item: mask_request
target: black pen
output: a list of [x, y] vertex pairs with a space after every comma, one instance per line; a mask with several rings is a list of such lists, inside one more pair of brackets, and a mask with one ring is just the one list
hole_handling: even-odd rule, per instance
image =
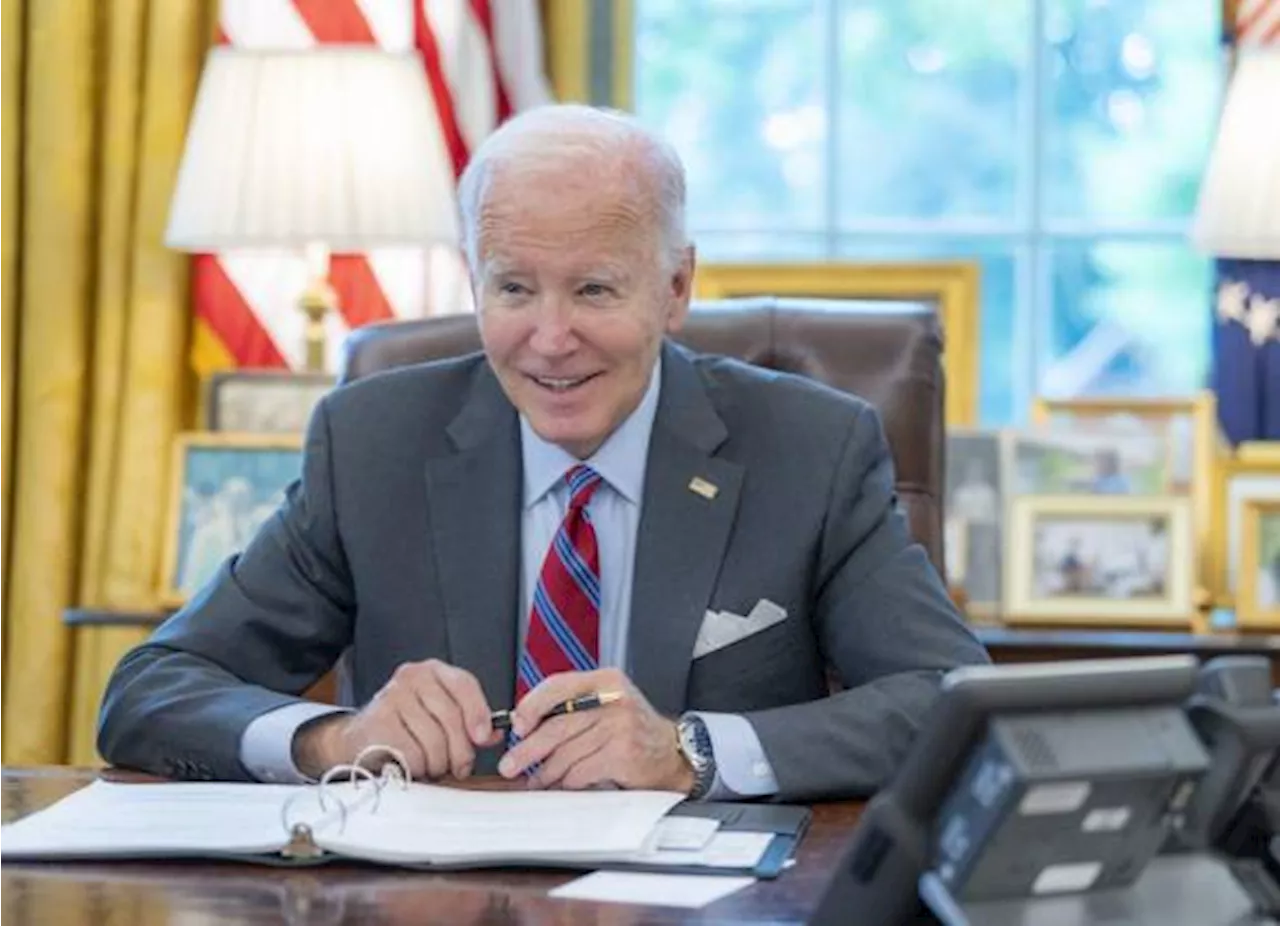
[[[549, 711], [546, 718], [598, 708], [621, 700], [624, 694], [619, 691], [603, 691], [580, 696], [558, 704]], [[500, 710], [491, 713], [491, 723], [494, 730], [510, 730], [512, 710]]]

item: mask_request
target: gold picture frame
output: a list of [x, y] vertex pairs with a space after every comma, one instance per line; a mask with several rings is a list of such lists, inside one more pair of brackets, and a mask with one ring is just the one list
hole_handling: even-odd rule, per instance
[[[1213, 584], [1213, 603], [1222, 608], [1235, 607], [1237, 598], [1234, 564], [1241, 564], [1243, 557], [1241, 542], [1244, 535], [1241, 522], [1245, 506], [1254, 501], [1280, 499], [1280, 455], [1256, 452], [1246, 455], [1225, 456], [1219, 462], [1213, 492], [1209, 553], [1214, 563]], [[1234, 487], [1238, 485], [1245, 485], [1238, 497]]]
[[1215, 589], [1217, 564], [1213, 545], [1215, 496], [1219, 454], [1216, 396], [1212, 391], [1203, 390], [1189, 396], [1164, 398], [1106, 397], [1063, 399], [1035, 398], [1031, 410], [1031, 421], [1037, 425], [1049, 425], [1056, 414], [1084, 418], [1108, 418], [1128, 415], [1143, 420], [1156, 420], [1185, 415], [1191, 420], [1193, 446], [1192, 450], [1190, 498], [1192, 502], [1198, 560], [1198, 573], [1202, 597]]
[[162, 607], [179, 607], [209, 578], [215, 566], [242, 547], [276, 506], [286, 487], [301, 474], [302, 436], [229, 432], [182, 432], [174, 437], [170, 475], [161, 573], [158, 595]]
[[[1243, 502], [1239, 590], [1236, 598], [1236, 626], [1243, 631], [1260, 630], [1274, 632], [1280, 629], [1280, 498], [1272, 500], [1254, 499]], [[1276, 534], [1265, 546], [1262, 542], [1264, 519], [1274, 519], [1277, 525]], [[1265, 591], [1262, 587], [1264, 578], [1269, 586]]]
[[761, 296], [888, 300], [893, 301], [923, 300], [935, 302], [944, 338], [943, 367], [946, 379], [945, 418], [947, 426], [973, 426], [977, 423], [979, 390], [980, 264], [967, 261], [946, 262], [767, 264], [714, 264], [698, 266], [693, 287], [698, 299], [722, 299]]
[[[1117, 626], [1190, 630], [1196, 626], [1194, 522], [1191, 499], [1172, 496], [1025, 496], [1012, 500], [1006, 541], [1005, 624]], [[1050, 535], [1042, 532], [1051, 518], [1061, 528]], [[1130, 522], [1131, 531], [1121, 532], [1117, 522]], [[1157, 592], [1146, 592], [1144, 583], [1154, 582]], [[1151, 529], [1157, 521], [1164, 526], [1156, 532]], [[1127, 556], [1114, 555], [1121, 548]]]

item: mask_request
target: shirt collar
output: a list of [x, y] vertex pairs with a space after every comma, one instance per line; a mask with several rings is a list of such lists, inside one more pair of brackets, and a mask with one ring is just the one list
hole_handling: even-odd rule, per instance
[[[616, 491], [633, 504], [639, 504], [643, 489], [649, 443], [658, 403], [661, 379], [661, 355], [654, 365], [646, 391], [637, 407], [585, 463], [593, 469]], [[525, 416], [521, 414], [520, 419], [523, 472], [523, 507], [527, 509], [536, 503], [561, 480], [565, 472], [580, 461], [561, 447], [543, 440], [534, 431]]]

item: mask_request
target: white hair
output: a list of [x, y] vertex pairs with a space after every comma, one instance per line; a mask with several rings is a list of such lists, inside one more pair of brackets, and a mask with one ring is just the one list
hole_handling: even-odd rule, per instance
[[542, 169], [563, 160], [593, 157], [604, 163], [630, 163], [639, 167], [640, 180], [652, 187], [657, 218], [662, 238], [662, 256], [674, 267], [678, 264], [687, 245], [685, 218], [686, 185], [684, 168], [674, 148], [657, 134], [642, 126], [634, 117], [618, 111], [577, 104], [553, 104], [526, 110], [507, 121], [478, 146], [459, 180], [458, 191], [463, 249], [473, 273], [478, 265], [478, 219], [496, 169], [514, 172]]

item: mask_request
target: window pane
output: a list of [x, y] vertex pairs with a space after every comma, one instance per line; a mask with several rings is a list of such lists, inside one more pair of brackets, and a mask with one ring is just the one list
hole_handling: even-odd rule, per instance
[[1175, 219], [1191, 215], [1216, 121], [1223, 70], [1218, 46], [1220, 3], [1215, 0], [1048, 0], [1045, 35], [1050, 55], [1046, 129], [1045, 199], [1052, 217], [1126, 220]]
[[636, 50], [635, 111], [643, 121], [662, 132], [677, 148], [688, 171], [690, 228], [719, 230], [796, 228], [821, 231], [824, 196], [823, 149], [826, 129], [819, 13], [813, 0], [750, 0], [738, 3], [708, 0], [645, 0], [635, 5]]
[[693, 231], [692, 237], [696, 246], [699, 264], [736, 262], [761, 263], [784, 261], [817, 261], [827, 258], [828, 241], [827, 235], [799, 232], [781, 234], [774, 232], [700, 233]]
[[1014, 399], [1020, 391], [1019, 362], [1016, 357], [1016, 316], [1016, 250], [1012, 243], [998, 241], [933, 239], [916, 243], [875, 244], [862, 240], [843, 242], [841, 248], [841, 258], [862, 261], [887, 260], [978, 260], [981, 264], [981, 309], [979, 351], [979, 420], [983, 426], [1001, 426], [1014, 423], [1025, 407]]
[[841, 225], [847, 227], [861, 218], [1014, 218], [1019, 152], [1019, 91], [1027, 72], [1030, 48], [1027, 0], [845, 0], [839, 25], [838, 157], [833, 182], [838, 189]]
[[1053, 302], [1047, 342], [1037, 364], [1040, 394], [1058, 397], [1089, 395], [1183, 395], [1205, 386], [1209, 353], [1211, 265], [1183, 243], [1151, 244], [1124, 242], [1065, 242], [1054, 245], [1049, 256]]

